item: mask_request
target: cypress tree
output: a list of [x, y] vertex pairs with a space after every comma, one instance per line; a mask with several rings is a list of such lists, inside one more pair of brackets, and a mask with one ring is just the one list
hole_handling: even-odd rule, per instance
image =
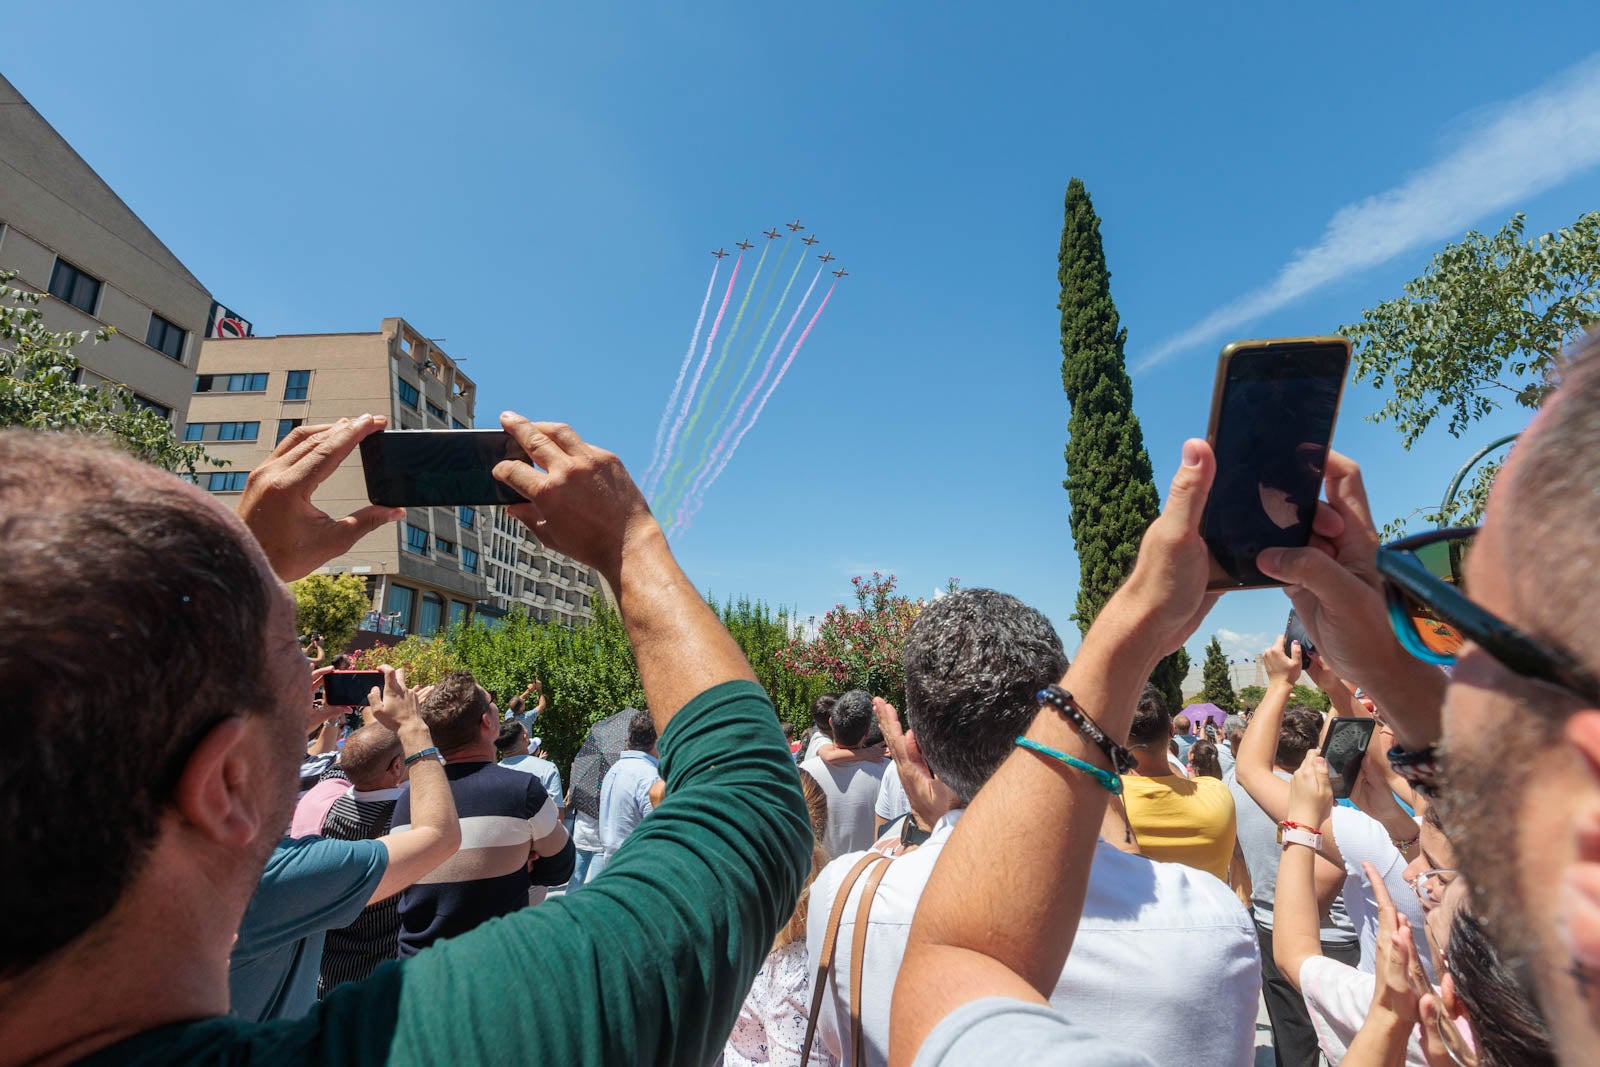
[[1218, 639], [1215, 634], [1206, 647], [1206, 653], [1203, 665], [1203, 699], [1218, 706], [1231, 715], [1237, 711], [1237, 698], [1231, 682], [1231, 671]]
[[[1132, 385], [1123, 359], [1126, 334], [1113, 301], [1097, 215], [1083, 182], [1074, 176], [1067, 187], [1059, 259], [1062, 365], [1062, 380], [1071, 411], [1064, 454], [1071, 527], [1079, 561], [1080, 581], [1074, 618], [1085, 634], [1102, 607], [1133, 567], [1144, 530], [1159, 512], [1160, 502], [1139, 421], [1132, 408]], [[1161, 662], [1151, 679], [1175, 708], [1182, 703], [1181, 686], [1189, 664], [1181, 650]]]

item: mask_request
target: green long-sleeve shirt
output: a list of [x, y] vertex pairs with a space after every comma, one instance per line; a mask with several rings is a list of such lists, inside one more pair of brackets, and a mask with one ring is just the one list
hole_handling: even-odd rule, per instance
[[162, 1027], [117, 1044], [82, 1062], [96, 1064], [212, 1063], [423, 1064], [704, 1064], [716, 1058], [779, 927], [794, 907], [810, 854], [811, 833], [795, 769], [770, 703], [757, 684], [731, 681], [701, 694], [674, 717], [658, 743], [668, 799], [634, 832], [597, 880], [579, 892], [487, 923], [401, 963], [386, 964], [364, 982], [340, 986], [304, 1019], [257, 1023], [226, 1016]]

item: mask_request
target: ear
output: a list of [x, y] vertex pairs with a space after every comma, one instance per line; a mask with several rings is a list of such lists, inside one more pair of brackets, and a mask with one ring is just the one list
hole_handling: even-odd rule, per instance
[[1594, 779], [1600, 778], [1600, 710], [1586, 709], [1570, 717], [1565, 728], [1566, 739], [1577, 751], [1591, 780], [1589, 798], [1575, 801], [1570, 818], [1574, 862], [1564, 873], [1561, 928], [1574, 962], [1589, 968], [1600, 967], [1600, 800], [1595, 797]]
[[205, 735], [189, 757], [174, 792], [174, 804], [181, 816], [200, 833], [220, 845], [243, 848], [259, 838], [267, 814], [274, 809], [274, 793], [281, 787], [258, 758], [249, 722], [237, 715], [222, 721]]

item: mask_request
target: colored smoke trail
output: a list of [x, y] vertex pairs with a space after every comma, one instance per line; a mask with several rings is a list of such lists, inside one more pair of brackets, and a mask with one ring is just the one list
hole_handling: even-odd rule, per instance
[[[693, 440], [693, 434], [708, 401], [713, 393], [734, 343], [738, 336], [739, 329], [771, 245], [767, 242], [755, 268], [706, 385], [696, 400], [693, 412], [683, 430], [683, 439], [687, 442]], [[682, 456], [675, 459], [667, 471], [662, 489], [663, 499], [671, 502], [673, 489], [684, 481]]]
[[663, 444], [673, 408], [678, 402], [689, 367], [694, 355], [720, 268], [721, 261], [717, 259], [698, 314], [689, 346], [676, 378], [671, 395], [664, 409], [659, 423], [650, 465], [646, 478], [647, 484], [654, 478], [662, 451]]
[[774, 380], [761, 399], [749, 421], [734, 440], [729, 450], [713, 473], [701, 494], [690, 501], [685, 513], [674, 521], [673, 530], [684, 528], [698, 511], [704, 494], [721, 475], [736, 452], [745, 435], [754, 427], [771, 396], [778, 386], [825, 308], [838, 284], [837, 279], [829, 289], [789, 354]]
[[[729, 393], [721, 410], [704, 435], [701, 451], [685, 480], [692, 480], [691, 487], [679, 501], [687, 500], [704, 481], [710, 465], [722, 451], [738, 422], [737, 418], [730, 424], [728, 417], [756, 366], [772, 329], [785, 306], [793, 285], [806, 260], [802, 253], [750, 356], [738, 381]], [[739, 414], [743, 415], [755, 393], [770, 372], [773, 360], [769, 358], [761, 379], [745, 399]], [[781, 256], [767, 287], [769, 292], [782, 262]], [[811, 290], [809, 288], [796, 313], [797, 317], [808, 301]], [[766, 302], [766, 290], [757, 306], [757, 319]], [[672, 514], [663, 512], [663, 520], [671, 520]], [[783, 338], [779, 339], [777, 350], [782, 348]], [[791, 317], [790, 328], [795, 320]]]
[[[726, 290], [706, 343], [705, 349], [695, 371], [687, 391], [683, 397], [680, 412], [671, 429], [659, 466], [663, 469], [671, 458], [673, 449], [688, 413], [689, 407], [700, 381], [703, 371], [729, 303], [742, 261], [742, 253], [737, 259]], [[652, 499], [655, 481], [660, 477], [659, 470], [655, 478], [651, 479], [644, 492], [647, 499]]]
[[747, 411], [768, 380], [787, 339], [805, 308], [825, 268], [819, 268], [790, 318], [767, 360], [760, 377], [744, 398], [737, 413], [727, 426], [722, 437], [713, 449], [707, 465], [699, 471], [699, 475], [686, 497], [693, 497], [710, 487], [706, 480], [712, 466], [723, 453], [728, 441], [740, 425]]

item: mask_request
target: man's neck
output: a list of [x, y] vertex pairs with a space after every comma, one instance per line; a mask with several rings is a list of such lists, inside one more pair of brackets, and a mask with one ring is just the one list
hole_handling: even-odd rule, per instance
[[1157, 749], [1153, 748], [1135, 748], [1131, 750], [1136, 762], [1135, 768], [1127, 773], [1133, 776], [1154, 777], [1172, 776], [1175, 772], [1168, 761], [1166, 749]]
[[447, 764], [479, 762], [495, 762], [497, 753], [493, 743], [478, 742], [470, 745], [441, 752]]

